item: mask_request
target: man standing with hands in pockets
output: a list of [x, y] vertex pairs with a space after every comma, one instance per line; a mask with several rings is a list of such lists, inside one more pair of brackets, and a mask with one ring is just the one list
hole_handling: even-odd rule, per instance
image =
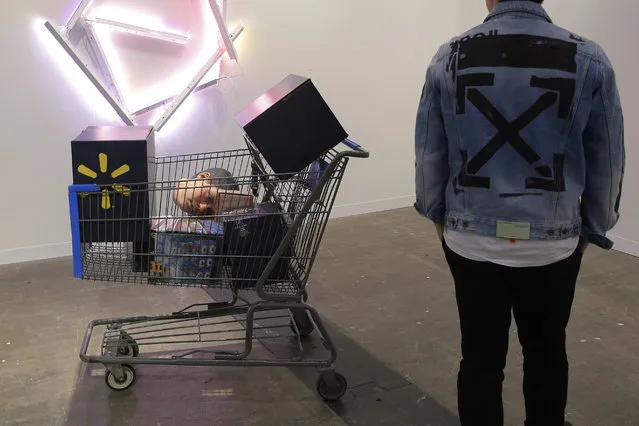
[[613, 67], [601, 47], [553, 24], [539, 0], [485, 0], [490, 12], [484, 23], [442, 46], [429, 67], [416, 121], [416, 209], [436, 225], [454, 280], [462, 337], [462, 358], [458, 378], [458, 407], [462, 426], [503, 426], [502, 389], [511, 322], [514, 316], [524, 356], [524, 390], [527, 426], [564, 426], [568, 389], [568, 361], [566, 351], [566, 334], [583, 254], [589, 243], [610, 250], [612, 243], [605, 234], [617, 223], [625, 163], [623, 115]]

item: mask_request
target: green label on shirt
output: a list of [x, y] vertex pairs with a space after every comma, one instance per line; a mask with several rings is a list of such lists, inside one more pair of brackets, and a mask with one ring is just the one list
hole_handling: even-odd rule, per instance
[[531, 232], [531, 225], [528, 223], [511, 222], [497, 221], [497, 231], [496, 236], [500, 238], [512, 239], [525, 240], [529, 240]]

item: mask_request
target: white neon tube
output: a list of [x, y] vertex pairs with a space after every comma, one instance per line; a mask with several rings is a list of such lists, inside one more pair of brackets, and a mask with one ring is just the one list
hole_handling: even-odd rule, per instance
[[131, 118], [126, 113], [122, 105], [111, 95], [106, 87], [99, 81], [80, 57], [77, 51], [69, 44], [65, 38], [48, 20], [44, 25], [83, 72], [91, 82], [98, 90], [116, 112], [121, 119], [129, 126], [134, 126], [135, 124]]
[[189, 41], [190, 37], [188, 34], [175, 33], [151, 29], [116, 21], [95, 17], [97, 18], [85, 19], [89, 22], [108, 26], [114, 30], [163, 41], [184, 45]]
[[73, 30], [78, 23], [84, 16], [87, 10], [93, 2], [93, 0], [82, 0], [78, 5], [78, 6], [69, 20], [66, 24], [66, 26], [69, 31]]
[[224, 17], [222, 12], [216, 0], [209, 0], [209, 4], [213, 13], [220, 33], [227, 52], [232, 60], [237, 60], [237, 53], [234, 46], [233, 42], [228, 31]]
[[103, 74], [107, 84], [109, 86], [114, 90], [110, 93], [114, 93], [124, 109], [127, 109], [126, 103], [124, 99], [123, 93], [114, 75], [113, 70], [109, 62], [106, 58], [106, 55], [97, 35], [92, 23], [88, 22], [85, 28], [87, 32], [87, 38], [90, 48], [90, 52], [97, 63]]
[[226, 52], [225, 47], [220, 47], [215, 53], [196, 75], [182, 92], [176, 97], [171, 105], [154, 126], [155, 130], [158, 132], [162, 129], [168, 120], [173, 116], [176, 111], [184, 102], [188, 97], [197, 87], [201, 81], [214, 65], [219, 61], [220, 61]]
[[[175, 97], [171, 97], [156, 103], [143, 108], [131, 114], [133, 116], [138, 116], [142, 115], [166, 105], [175, 100]], [[219, 79], [214, 79], [214, 80], [198, 85], [193, 92], [198, 92], [214, 85], [216, 85], [219, 81]], [[230, 37], [233, 42], [237, 39], [244, 30], [244, 26], [240, 25], [231, 32]]]

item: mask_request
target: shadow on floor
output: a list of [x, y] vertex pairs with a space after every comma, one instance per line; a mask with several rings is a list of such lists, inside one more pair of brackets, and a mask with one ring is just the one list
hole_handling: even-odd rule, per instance
[[[349, 392], [340, 402], [327, 404], [347, 425], [453, 426], [459, 424], [457, 417], [425, 393], [375, 357], [344, 334], [332, 323], [323, 318], [325, 326], [339, 353], [335, 366], [337, 371], [346, 376], [349, 383]], [[294, 374], [311, 389], [316, 388], [317, 372], [308, 369], [293, 368]], [[275, 354], [287, 350], [266, 342], [265, 346]]]
[[[347, 425], [449, 426], [458, 425], [459, 421], [451, 412], [346, 335], [333, 323], [323, 317], [321, 318], [339, 354], [334, 368], [348, 379], [349, 390], [339, 403], [326, 403]], [[278, 359], [293, 359], [298, 356], [298, 342], [294, 337], [261, 341], [262, 345]], [[315, 332], [303, 341], [303, 357], [307, 359], [322, 359], [326, 357], [325, 348]], [[313, 393], [317, 390], [318, 373], [315, 368], [289, 368]], [[219, 295], [213, 290], [206, 290], [213, 300], [220, 300]], [[260, 326], [276, 326], [276, 322], [259, 321]], [[255, 294], [249, 294], [248, 299], [256, 299]], [[274, 333], [278, 334], [282, 328], [275, 328]]]

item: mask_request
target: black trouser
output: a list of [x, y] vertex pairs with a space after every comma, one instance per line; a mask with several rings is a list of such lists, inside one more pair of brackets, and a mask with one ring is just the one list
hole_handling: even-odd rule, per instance
[[462, 336], [462, 358], [458, 379], [458, 406], [462, 426], [502, 426], [504, 421], [502, 394], [512, 310], [518, 329], [518, 334], [524, 356], [524, 393], [526, 404], [527, 426], [563, 426], [568, 389], [568, 363], [566, 351], [566, 330], [574, 297], [576, 282], [582, 259], [580, 248], [568, 259], [548, 266], [532, 268], [512, 268], [484, 262], [477, 262], [461, 257], [449, 249], [444, 242], [444, 250], [454, 279]]

